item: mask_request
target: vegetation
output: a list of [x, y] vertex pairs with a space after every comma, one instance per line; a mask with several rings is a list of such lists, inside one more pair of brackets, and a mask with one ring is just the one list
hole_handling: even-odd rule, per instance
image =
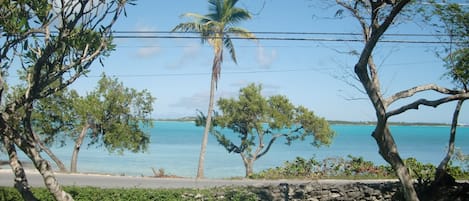
[[[311, 144], [317, 147], [330, 144], [335, 134], [330, 128], [328, 122], [323, 118], [315, 116], [313, 112], [308, 110], [302, 106], [295, 107], [285, 96], [278, 95], [265, 98], [261, 95], [261, 85], [250, 84], [246, 87], [241, 89], [239, 94], [238, 101], [232, 98], [228, 99], [221, 99], [216, 103], [220, 109], [220, 113], [215, 112], [211, 132], [216, 138], [220, 145], [224, 146], [226, 150], [240, 155], [243, 161], [246, 171], [246, 177], [250, 177], [253, 172], [253, 165], [255, 161], [263, 156], [268, 152], [275, 141], [282, 138], [286, 139], [288, 146], [295, 140], [304, 140], [308, 137], [312, 137]], [[205, 125], [207, 119], [202, 113], [195, 124], [199, 126]], [[235, 140], [227, 134], [225, 128], [230, 130], [240, 138]]]
[[[153, 105], [154, 99], [149, 92], [145, 90], [141, 91], [125, 87], [122, 83], [115, 79], [103, 75], [99, 81], [96, 89], [90, 92], [85, 96], [79, 96], [75, 90], [61, 92], [39, 101], [35, 107], [33, 127], [41, 139], [48, 144], [52, 144], [59, 139], [62, 146], [66, 146], [64, 138], [72, 138], [75, 142], [73, 148], [71, 164], [71, 172], [77, 172], [77, 167], [78, 153], [86, 136], [91, 139], [90, 144], [101, 144], [110, 152], [115, 152], [122, 154], [124, 150], [129, 150], [133, 152], [145, 151], [149, 142], [149, 134], [147, 128], [153, 125], [150, 115], [153, 110]], [[54, 158], [52, 152], [46, 151], [47, 154]], [[43, 146], [42, 149], [46, 150], [47, 148]]]
[[223, 49], [226, 48], [228, 50], [233, 61], [237, 63], [235, 50], [231, 38], [231, 34], [242, 38], [253, 39], [255, 38], [254, 34], [245, 29], [233, 26], [243, 21], [251, 19], [251, 14], [246, 10], [234, 6], [239, 0], [208, 0], [210, 13], [205, 15], [194, 13], [187, 13], [182, 16], [186, 17], [193, 18], [193, 22], [182, 23], [176, 26], [172, 31], [195, 32], [200, 34], [203, 43], [208, 42], [213, 47], [215, 56], [213, 60], [211, 81], [210, 94], [207, 119], [204, 131], [197, 174], [197, 178], [204, 178], [204, 166], [205, 152], [207, 144], [213, 109], [214, 101], [214, 95], [221, 72], [221, 65], [223, 61]]
[[[68, 192], [78, 201], [93, 201], [97, 200], [106, 201], [126, 201], [130, 200], [147, 201], [161, 200], [170, 201], [176, 201], [185, 200], [189, 201], [204, 200], [208, 201], [217, 200], [244, 201], [253, 201], [257, 200], [258, 196], [250, 191], [248, 187], [230, 188], [194, 189], [115, 189], [105, 189], [90, 187], [63, 187]], [[14, 201], [21, 200], [19, 193], [12, 188], [4, 187], [0, 187], [0, 201]], [[39, 200], [46, 201], [50, 201], [54, 200], [53, 198], [47, 190], [43, 188], [34, 188], [32, 190]]]
[[[419, 200], [413, 184], [412, 177], [404, 162], [400, 156], [388, 123], [389, 118], [403, 113], [412, 109], [418, 109], [420, 105], [436, 107], [447, 102], [468, 99], [469, 93], [463, 90], [453, 90], [432, 84], [422, 85], [400, 91], [388, 97], [383, 96], [380, 80], [379, 71], [377, 66], [374, 61], [373, 53], [375, 48], [383, 35], [387, 31], [389, 27], [396, 24], [396, 18], [404, 15], [406, 9], [411, 7], [411, 0], [400, 0], [352, 1], [335, 0], [343, 9], [338, 11], [336, 15], [343, 15], [344, 10], [357, 20], [360, 26], [364, 42], [363, 48], [360, 52], [358, 60], [354, 67], [354, 71], [372, 104], [376, 114], [377, 123], [372, 135], [375, 139], [378, 145], [380, 154], [394, 169], [403, 187], [403, 193], [406, 201], [415, 201]], [[405, 101], [414, 96], [429, 91], [434, 91], [446, 97], [433, 100], [423, 98], [406, 103]], [[399, 107], [394, 104], [403, 103]]]
[[[447, 46], [443, 52], [447, 55], [443, 58], [447, 71], [446, 75], [454, 82], [456, 86], [467, 93], [469, 90], [468, 86], [469, 82], [469, 18], [469, 9], [463, 7], [456, 3], [440, 4], [433, 2], [433, 11], [431, 14], [439, 17], [440, 23], [436, 23], [437, 30], [445, 33], [451, 42], [448, 48]], [[450, 183], [455, 183], [448, 173], [448, 164], [453, 156], [455, 151], [455, 147], [456, 129], [458, 125], [459, 114], [465, 99], [458, 100], [458, 101], [453, 114], [449, 140], [448, 145], [448, 150], [445, 156], [441, 161], [437, 168], [434, 181], [432, 185], [437, 186], [444, 185], [450, 181]], [[432, 17], [426, 17], [431, 21]]]
[[[95, 60], [100, 60], [109, 55], [114, 48], [111, 35], [112, 28], [121, 15], [125, 13], [125, 5], [133, 4], [133, 0], [77, 1], [23, 0], [25, 1], [0, 1], [0, 30], [2, 38], [0, 45], [0, 125], [1, 141], [8, 153], [10, 164], [15, 176], [15, 186], [25, 200], [37, 200], [30, 190], [22, 164], [18, 159], [17, 148], [21, 149], [32, 162], [43, 177], [45, 185], [56, 200], [73, 200], [70, 194], [66, 193], [59, 184], [48, 161], [41, 156], [36, 148], [38, 140], [33, 132], [32, 115], [36, 101], [50, 96], [62, 90], [87, 73]], [[9, 75], [18, 75], [24, 78], [22, 81], [5, 79]], [[19, 83], [15, 88], [12, 83]]]
[[[253, 178], [262, 179], [396, 179], [396, 174], [392, 167], [388, 165], [375, 165], [373, 162], [364, 160], [363, 157], [355, 157], [350, 155], [345, 158], [327, 158], [319, 161], [313, 157], [309, 159], [305, 159], [301, 157], [297, 157], [294, 161], [286, 161], [283, 166], [266, 169], [252, 175]], [[403, 160], [413, 177], [417, 178], [419, 182], [429, 184], [434, 179], [434, 175], [436, 171], [436, 167], [431, 164], [424, 164], [418, 161], [414, 158], [410, 158]], [[448, 168], [449, 173], [457, 179], [469, 179], [469, 170], [456, 166], [450, 166]]]

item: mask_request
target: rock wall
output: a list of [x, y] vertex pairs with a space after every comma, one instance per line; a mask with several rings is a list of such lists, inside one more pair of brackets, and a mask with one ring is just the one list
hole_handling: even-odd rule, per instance
[[[291, 184], [283, 183], [278, 186], [271, 186], [259, 187], [256, 193], [261, 200], [286, 201], [284, 200], [293, 201], [353, 201], [357, 200], [364, 201], [389, 201], [404, 200], [399, 190], [400, 186], [399, 183], [394, 182], [378, 183], [352, 183], [340, 184], [326, 183], [310, 182], [312, 183], [298, 184]], [[460, 183], [454, 186], [447, 187], [436, 189], [416, 189], [423, 200], [456, 201], [469, 201], [469, 183]]]
[[338, 200], [343, 201], [363, 200], [368, 201], [395, 200], [393, 198], [396, 194], [398, 190], [398, 185], [395, 183], [374, 183], [370, 184], [360, 183], [338, 184], [324, 184], [312, 182], [313, 183], [299, 184], [293, 185], [291, 184], [283, 183], [278, 186], [267, 186], [259, 189], [258, 196], [259, 194], [262, 200], [269, 200], [282, 201], [286, 200], [293, 201], [297, 200], [320, 201]]

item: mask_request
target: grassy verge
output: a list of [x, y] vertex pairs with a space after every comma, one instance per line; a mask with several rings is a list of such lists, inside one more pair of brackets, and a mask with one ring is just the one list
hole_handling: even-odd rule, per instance
[[[217, 200], [223, 200], [244, 201], [257, 200], [257, 195], [249, 190], [247, 187], [227, 188], [195, 189], [113, 189], [106, 189], [91, 187], [64, 187], [64, 190], [70, 193], [76, 201], [93, 201], [97, 200], [104, 201], [126, 201], [130, 200], [137, 201], [152, 201], [156, 200], [175, 201], [185, 200], [189, 201], [202, 200], [206, 201]], [[11, 187], [0, 187], [0, 201], [12, 201], [23, 200], [17, 190]], [[35, 196], [42, 201], [50, 201], [54, 200], [46, 188], [33, 188], [32, 190]]]

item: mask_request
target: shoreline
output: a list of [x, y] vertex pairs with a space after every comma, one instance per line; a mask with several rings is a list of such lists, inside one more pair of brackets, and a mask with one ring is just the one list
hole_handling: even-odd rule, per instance
[[[451, 126], [451, 123], [425, 122], [388, 122], [388, 125], [393, 126]], [[376, 125], [376, 121], [355, 121], [335, 120], [327, 120], [329, 124], [334, 125]], [[167, 118], [153, 119], [153, 121], [162, 122], [193, 122], [195, 121], [195, 117], [185, 117], [181, 118], [173, 118], [175, 119]], [[459, 122], [458, 127], [469, 127], [469, 123], [460, 123]]]

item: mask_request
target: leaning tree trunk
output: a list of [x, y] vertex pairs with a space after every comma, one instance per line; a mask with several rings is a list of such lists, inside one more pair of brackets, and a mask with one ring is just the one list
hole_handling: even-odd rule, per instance
[[31, 191], [31, 189], [29, 185], [27, 180], [25, 171], [21, 162], [19, 161], [16, 149], [14, 144], [5, 134], [3, 137], [3, 141], [7, 152], [9, 157], [9, 161], [10, 167], [11, 167], [15, 177], [14, 182], [14, 186], [20, 194], [24, 200], [29, 201], [34, 201], [38, 200]]
[[212, 73], [211, 85], [210, 92], [210, 96], [208, 110], [207, 116], [206, 123], [204, 130], [200, 153], [199, 158], [198, 168], [197, 175], [196, 179], [202, 179], [204, 176], [204, 164], [205, 158], [206, 148], [208, 141], [208, 134], [210, 130], [212, 118], [213, 108], [214, 103], [215, 83], [216, 82], [214, 78], [213, 71]]
[[67, 170], [65, 166], [59, 158], [46, 146], [44, 144], [40, 139], [38, 135], [35, 133], [33, 133], [35, 139], [39, 148], [43, 151], [54, 161], [61, 172], [67, 172]]
[[214, 98], [217, 85], [218, 78], [219, 78], [222, 59], [222, 50], [221, 43], [218, 47], [215, 43], [214, 47], [215, 51], [215, 54], [213, 62], [211, 80], [210, 92], [209, 103], [206, 121], [201, 147], [201, 151], [200, 151], [198, 167], [196, 179], [202, 179], [204, 176], [204, 164], [205, 158], [206, 148], [208, 141], [208, 134], [211, 128], [212, 116], [214, 104]]
[[55, 176], [52, 168], [48, 161], [41, 157], [39, 153], [33, 145], [33, 142], [22, 142], [17, 144], [26, 154], [33, 162], [36, 168], [42, 176], [46, 187], [56, 200], [61, 201], [69, 201], [73, 200], [72, 196], [63, 190], [63, 189], [59, 184]]
[[86, 124], [82, 130], [75, 143], [74, 149], [72, 154], [71, 165], [71, 171], [72, 173], [76, 173], [77, 171], [77, 164], [78, 154], [82, 144], [86, 135], [87, 130], [91, 127], [90, 126], [89, 124]]
[[448, 149], [446, 155], [442, 160], [436, 170], [435, 177], [435, 178], [432, 184], [433, 186], [446, 183], [449, 182], [455, 182], [453, 181], [448, 181], [444, 178], [446, 178], [453, 180], [455, 180], [454, 179], [450, 177], [448, 178], [447, 167], [448, 164], [450, 160], [453, 155], [455, 147], [454, 142], [455, 144], [456, 131], [458, 123], [458, 119], [464, 100], [459, 100], [457, 103], [455, 110], [453, 114], [452, 125], [451, 124], [450, 136], [448, 144]]
[[379, 153], [393, 168], [395, 170], [401, 184], [405, 200], [410, 201], [418, 201], [419, 199], [413, 185], [413, 181], [411, 177], [408, 169], [405, 165], [398, 152], [396, 144], [387, 125], [387, 120], [378, 120], [377, 126], [372, 136], [374, 137], [379, 147]]

